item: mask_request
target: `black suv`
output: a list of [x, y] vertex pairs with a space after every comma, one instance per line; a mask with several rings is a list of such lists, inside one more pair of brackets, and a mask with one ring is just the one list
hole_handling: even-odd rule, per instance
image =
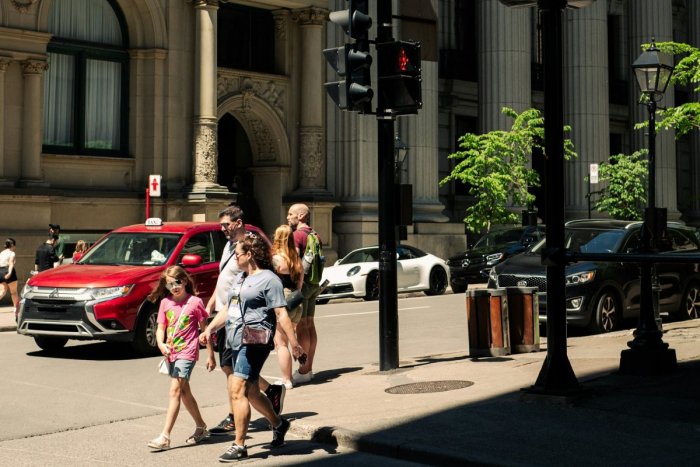
[[[640, 298], [639, 263], [615, 262], [591, 262], [583, 261], [566, 266], [566, 309], [568, 325], [587, 327], [593, 332], [609, 332], [622, 326], [624, 320], [638, 316]], [[568, 222], [565, 227], [565, 246], [572, 251], [586, 253], [633, 253], [639, 250], [641, 222], [610, 220], [579, 220]], [[660, 312], [681, 319], [697, 318], [700, 310], [700, 264], [661, 263], [654, 266], [660, 287]], [[547, 311], [545, 267], [541, 263], [541, 252], [545, 245], [544, 239], [522, 255], [515, 256], [490, 270], [488, 287], [528, 286], [539, 288], [540, 322], [546, 321]], [[673, 222], [669, 222], [666, 236], [656, 242], [659, 253], [700, 253], [700, 243], [695, 229]]]
[[511, 256], [524, 251], [539, 240], [544, 237], [545, 228], [542, 224], [535, 226], [530, 226], [507, 228], [498, 228], [486, 234], [471, 248], [464, 252], [449, 258], [448, 263], [450, 270], [450, 284], [454, 293], [461, 293], [465, 291], [470, 283], [483, 283], [487, 281], [490, 268]]

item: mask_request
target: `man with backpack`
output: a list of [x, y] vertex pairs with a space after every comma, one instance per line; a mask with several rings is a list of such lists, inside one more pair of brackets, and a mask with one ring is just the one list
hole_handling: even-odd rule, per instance
[[300, 365], [293, 375], [293, 383], [296, 385], [310, 382], [313, 378], [312, 367], [317, 344], [317, 337], [314, 319], [316, 299], [320, 293], [320, 282], [323, 269], [322, 243], [320, 237], [309, 225], [310, 212], [308, 207], [304, 204], [294, 204], [289, 209], [287, 217], [288, 224], [294, 231], [294, 241], [304, 266], [304, 282], [302, 288], [303, 301], [302, 306], [302, 317], [297, 327], [297, 338], [300, 345], [307, 351], [307, 358], [305, 363]]

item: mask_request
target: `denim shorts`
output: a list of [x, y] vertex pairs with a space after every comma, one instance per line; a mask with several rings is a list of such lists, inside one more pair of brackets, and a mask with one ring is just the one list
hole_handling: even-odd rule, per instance
[[271, 350], [266, 347], [249, 347], [245, 345], [236, 350], [231, 350], [230, 360], [222, 362], [222, 365], [231, 366], [233, 369], [233, 375], [249, 382], [254, 382], [258, 380], [263, 366]]
[[189, 379], [197, 361], [181, 359], [178, 359], [173, 362], [169, 362], [169, 375], [173, 378], [181, 378], [186, 380], [190, 380]]

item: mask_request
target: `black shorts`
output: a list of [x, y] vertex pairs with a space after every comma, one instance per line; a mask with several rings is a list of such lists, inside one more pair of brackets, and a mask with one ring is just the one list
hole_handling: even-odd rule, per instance
[[15, 282], [17, 281], [16, 268], [13, 268], [11, 275], [10, 273], [10, 278], [6, 279], [5, 280], [5, 275], [6, 275], [9, 268], [5, 267], [6, 268], [0, 268], [0, 283], [10, 283]]
[[[232, 359], [232, 349], [226, 347], [226, 330], [225, 326], [218, 330], [216, 335], [217, 339], [217, 347], [219, 354], [219, 358], [220, 366], [229, 366]], [[226, 362], [226, 365], [223, 363]]]

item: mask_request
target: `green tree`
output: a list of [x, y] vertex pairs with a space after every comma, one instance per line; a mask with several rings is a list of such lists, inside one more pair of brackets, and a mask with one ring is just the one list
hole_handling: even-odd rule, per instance
[[[684, 43], [668, 42], [661, 42], [656, 45], [663, 52], [680, 57], [670, 81], [677, 86], [688, 86], [695, 92], [700, 92], [700, 49]], [[659, 110], [659, 118], [657, 124], [658, 129], [674, 129], [677, 139], [692, 131], [700, 129], [700, 102], [688, 102], [677, 106]], [[636, 127], [647, 127], [648, 122], [639, 123]], [[642, 44], [645, 51], [650, 44]]]
[[[544, 155], [544, 118], [538, 109], [528, 109], [519, 114], [511, 108], [504, 107], [501, 112], [514, 120], [510, 131], [495, 130], [481, 135], [468, 133], [459, 138], [460, 150], [447, 157], [459, 161], [450, 174], [440, 181], [440, 186], [452, 181], [468, 184], [470, 194], [476, 202], [467, 208], [464, 221], [468, 230], [472, 232], [489, 231], [493, 224], [519, 223], [519, 212], [515, 212], [507, 206], [528, 206], [533, 204], [535, 197], [529, 192], [529, 188], [541, 185], [536, 171], [529, 167], [533, 148], [539, 148]], [[566, 160], [576, 156], [573, 150], [573, 143], [566, 138], [564, 151]], [[571, 131], [567, 125], [565, 131]]]
[[645, 148], [630, 155], [623, 154], [611, 155], [608, 162], [604, 162], [599, 165], [599, 178], [601, 182], [607, 182], [605, 187], [593, 194], [600, 196], [593, 206], [600, 212], [606, 212], [615, 219], [632, 220], [641, 220], [643, 216], [643, 211], [646, 200], [646, 182], [648, 178], [648, 162], [644, 157], [648, 152]]

